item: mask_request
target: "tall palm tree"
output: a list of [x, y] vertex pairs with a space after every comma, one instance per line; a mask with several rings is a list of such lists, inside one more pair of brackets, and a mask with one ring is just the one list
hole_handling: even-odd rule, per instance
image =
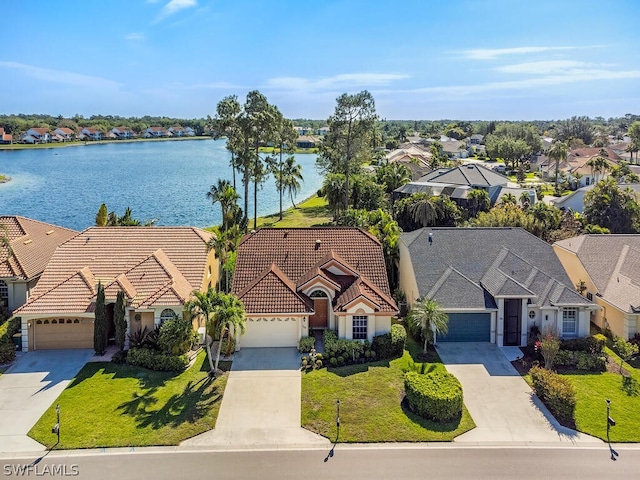
[[554, 142], [549, 151], [548, 154], [549, 159], [555, 160], [555, 192], [557, 196], [559, 193], [558, 187], [559, 173], [559, 164], [567, 159], [567, 145], [563, 142], [557, 141]]
[[526, 192], [526, 191], [521, 193], [519, 197], [519, 201], [521, 205], [525, 210], [529, 208], [531, 205], [531, 198], [529, 192]]
[[487, 191], [477, 188], [470, 191], [467, 196], [467, 203], [470, 215], [470, 216], [475, 217], [478, 213], [483, 212], [489, 211], [490, 207], [490, 198]]
[[[599, 155], [591, 158], [584, 164], [590, 167], [593, 175], [595, 175], [598, 181], [600, 180], [600, 174], [604, 174], [609, 168], [609, 164], [604, 156]], [[594, 180], [595, 184], [598, 182]]]
[[207, 352], [211, 372], [215, 372], [211, 350], [211, 344], [214, 337], [215, 323], [211, 324], [215, 307], [220, 301], [220, 294], [211, 288], [204, 292], [194, 290], [190, 299], [185, 304], [185, 308], [192, 316], [196, 316], [199, 320], [198, 325], [204, 324], [206, 328], [204, 341]]
[[412, 307], [408, 315], [408, 322], [412, 327], [420, 329], [422, 337], [424, 341], [423, 346], [423, 351], [426, 355], [428, 343], [432, 343], [434, 338], [434, 333], [439, 334], [446, 334], [448, 331], [448, 323], [449, 319], [448, 315], [436, 301], [429, 298], [425, 297], [418, 300], [416, 304]]
[[510, 193], [505, 193], [501, 198], [501, 203], [504, 204], [510, 204], [517, 205], [517, 200], [514, 194]]
[[409, 212], [415, 222], [423, 226], [433, 225], [436, 221], [438, 217], [438, 209], [433, 197], [427, 194], [428, 195], [421, 195], [416, 202], [411, 205]]
[[246, 319], [243, 305], [235, 295], [231, 294], [222, 294], [219, 298], [219, 302], [214, 308], [212, 319], [209, 321], [212, 326], [210, 330], [219, 341], [214, 368], [214, 372], [217, 371], [223, 339], [226, 333], [231, 344], [234, 336], [242, 335], [246, 331], [245, 320]]
[[229, 187], [233, 188], [229, 182], [225, 179], [218, 179], [217, 184], [211, 185], [209, 190], [206, 194], [206, 198], [210, 199], [213, 205], [220, 203], [222, 211], [222, 215], [221, 224], [224, 225], [225, 217], [225, 208], [227, 204], [228, 200], [226, 199], [223, 200], [223, 196]]
[[281, 179], [283, 190], [287, 190], [289, 194], [291, 202], [294, 208], [297, 208], [294, 202], [294, 196], [297, 194], [301, 187], [301, 182], [304, 180], [302, 174], [302, 166], [297, 163], [294, 156], [289, 156], [284, 163], [282, 170], [282, 177]]

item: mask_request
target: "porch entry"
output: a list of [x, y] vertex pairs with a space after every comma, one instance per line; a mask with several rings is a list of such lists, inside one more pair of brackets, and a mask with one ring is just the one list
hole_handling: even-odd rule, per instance
[[504, 301], [504, 346], [516, 346], [520, 345], [521, 337], [522, 313], [522, 299], [508, 299]]
[[312, 292], [310, 296], [314, 303], [314, 314], [309, 317], [309, 323], [311, 328], [328, 328], [328, 317], [329, 299], [324, 291], [317, 290]]

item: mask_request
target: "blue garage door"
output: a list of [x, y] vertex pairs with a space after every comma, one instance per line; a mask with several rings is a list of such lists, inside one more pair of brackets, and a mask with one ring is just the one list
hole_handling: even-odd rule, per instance
[[443, 336], [438, 335], [437, 342], [490, 342], [491, 317], [489, 313], [450, 313], [448, 326], [449, 330], [447, 335]]

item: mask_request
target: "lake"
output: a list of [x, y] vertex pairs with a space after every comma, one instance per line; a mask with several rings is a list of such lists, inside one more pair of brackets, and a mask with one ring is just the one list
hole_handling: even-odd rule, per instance
[[[186, 141], [141, 142], [70, 146], [65, 148], [11, 150], [0, 150], [0, 173], [13, 179], [7, 183], [0, 185], [0, 215], [19, 215], [78, 230], [84, 229], [95, 224], [95, 216], [101, 203], [106, 203], [108, 209], [122, 216], [126, 207], [131, 207], [133, 217], [143, 222], [157, 218], [156, 225], [204, 227], [222, 223], [219, 203], [213, 206], [205, 194], [218, 178], [225, 178], [232, 182], [232, 172], [229, 166], [230, 154], [225, 148], [226, 140], [195, 140]], [[315, 168], [316, 154], [296, 154], [296, 161], [301, 165], [304, 179], [301, 190], [295, 198], [297, 202], [312, 195], [321, 187], [322, 178]], [[258, 194], [258, 216], [279, 212], [279, 198], [273, 177], [269, 177]], [[250, 185], [248, 216], [253, 215], [253, 185]], [[283, 203], [285, 209], [292, 205], [285, 191]], [[242, 186], [238, 178], [237, 189], [242, 197]], [[241, 197], [239, 205], [244, 205]]]

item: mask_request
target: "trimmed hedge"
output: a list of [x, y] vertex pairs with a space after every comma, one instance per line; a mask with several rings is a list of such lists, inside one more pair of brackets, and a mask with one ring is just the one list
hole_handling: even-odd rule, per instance
[[[364, 359], [365, 350], [369, 350], [369, 342], [365, 340], [364, 342], [356, 340], [339, 339], [333, 330], [325, 330], [323, 336], [324, 347], [325, 353], [325, 357], [330, 365], [330, 359], [333, 357], [337, 358], [339, 365], [353, 363], [357, 363], [360, 359]], [[340, 358], [342, 358], [342, 363], [340, 363]]]
[[603, 351], [606, 341], [606, 337], [600, 335], [596, 336], [590, 336], [574, 339], [562, 340], [560, 348], [563, 350], [585, 352], [595, 354], [599, 354]]
[[188, 365], [188, 355], [169, 355], [145, 348], [135, 348], [129, 350], [127, 356], [127, 361], [130, 365], [139, 366], [153, 370], [160, 371], [183, 371]]
[[572, 366], [579, 370], [590, 371], [606, 371], [606, 356], [603, 354], [590, 353], [582, 351], [560, 350], [554, 360], [554, 365], [565, 366]]
[[461, 417], [463, 404], [463, 393], [461, 384], [456, 377], [447, 372], [435, 372], [427, 374], [421, 374], [411, 371], [404, 375], [406, 398], [412, 410], [422, 417], [442, 422], [448, 421]]
[[573, 385], [566, 379], [554, 372], [540, 367], [532, 367], [529, 372], [531, 376], [534, 391], [538, 397], [542, 400], [556, 418], [560, 421], [568, 422], [573, 421], [576, 403], [576, 394]]
[[21, 323], [20, 318], [15, 317], [6, 321], [0, 325], [0, 364], [11, 362], [15, 359], [16, 349], [12, 339], [13, 335], [19, 332], [21, 328]]
[[393, 324], [390, 332], [385, 334], [374, 337], [372, 344], [372, 350], [375, 351], [379, 358], [393, 358], [402, 356], [404, 350], [406, 339], [406, 331], [403, 325], [397, 324]]
[[301, 353], [307, 353], [311, 351], [312, 347], [314, 347], [315, 343], [315, 337], [302, 337], [299, 342], [298, 351]]

